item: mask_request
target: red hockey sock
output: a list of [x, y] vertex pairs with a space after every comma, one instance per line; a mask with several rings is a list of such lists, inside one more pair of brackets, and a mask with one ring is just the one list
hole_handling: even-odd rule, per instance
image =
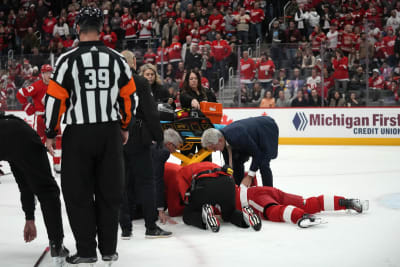
[[346, 208], [339, 205], [339, 199], [344, 199], [343, 197], [337, 196], [322, 195], [317, 197], [313, 197], [306, 199], [305, 209], [304, 209], [306, 213], [311, 213], [309, 214], [317, 213], [321, 211], [328, 211], [341, 210]]
[[290, 205], [284, 206], [286, 205], [275, 205], [270, 207], [265, 211], [265, 215], [268, 217], [266, 219], [271, 221], [278, 222], [289, 222], [296, 224], [299, 219], [303, 216], [304, 212], [302, 209]]

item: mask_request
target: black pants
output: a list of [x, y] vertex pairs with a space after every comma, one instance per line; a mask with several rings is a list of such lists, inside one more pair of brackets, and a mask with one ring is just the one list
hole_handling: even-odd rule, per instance
[[154, 229], [156, 226], [157, 215], [156, 208], [156, 192], [153, 174], [153, 169], [151, 151], [150, 146], [133, 145], [129, 149], [124, 151], [126, 166], [127, 184], [123, 202], [121, 206], [120, 223], [121, 228], [125, 230], [132, 230], [131, 215], [132, 215], [131, 208], [133, 205], [133, 201], [142, 206], [146, 229]]
[[119, 122], [81, 125], [71, 125], [67, 126], [63, 135], [62, 146], [62, 171], [61, 175], [62, 189], [69, 219], [71, 228], [75, 238], [78, 256], [91, 257], [96, 255], [96, 234], [98, 239], [98, 246], [102, 255], [109, 255], [115, 253], [117, 244], [118, 221], [119, 209], [122, 197], [124, 185], [124, 170], [122, 141]]
[[38, 196], [49, 240], [56, 242], [61, 242], [63, 238], [63, 229], [61, 213], [60, 191], [56, 182], [52, 176], [46, 150], [36, 132], [28, 125], [24, 122], [17, 119], [7, 120], [0, 119], [0, 160], [5, 160], [9, 162], [13, 174], [20, 190], [22, 207], [25, 213], [27, 220], [33, 220], [35, 205], [34, 195]]
[[[236, 185], [240, 185], [244, 176], [245, 171], [244, 166], [245, 162], [249, 161], [249, 156], [242, 153], [238, 151], [232, 151], [232, 155], [233, 159], [232, 161], [233, 167], [233, 174], [235, 181]], [[261, 173], [263, 186], [268, 186], [272, 187], [273, 185], [273, 176], [272, 171], [270, 167], [270, 159], [266, 158], [260, 163], [260, 164], [259, 168]]]
[[235, 209], [235, 184], [231, 177], [221, 176], [216, 178], [200, 178], [196, 183], [195, 190], [192, 191], [190, 196], [189, 203], [184, 209], [183, 216], [183, 220], [185, 224], [192, 225], [202, 229], [206, 229], [206, 225], [202, 222], [202, 204], [209, 204], [214, 206], [218, 204], [221, 209], [221, 215], [223, 220], [243, 228], [247, 228], [248, 227], [243, 218], [243, 213]]

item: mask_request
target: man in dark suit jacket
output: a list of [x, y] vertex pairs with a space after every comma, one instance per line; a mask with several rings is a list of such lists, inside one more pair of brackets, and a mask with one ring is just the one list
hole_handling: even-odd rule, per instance
[[[270, 167], [270, 160], [277, 158], [279, 130], [277, 125], [271, 117], [263, 116], [239, 120], [234, 122], [220, 130], [212, 128], [205, 131], [202, 136], [202, 145], [210, 150], [223, 152], [225, 163], [229, 164], [233, 169], [234, 173], [233, 175], [237, 185], [242, 184], [250, 186], [257, 170], [260, 169], [262, 180], [264, 186], [273, 186], [273, 176]], [[252, 159], [250, 169], [246, 177], [244, 177], [244, 163], [248, 160], [251, 155]]]

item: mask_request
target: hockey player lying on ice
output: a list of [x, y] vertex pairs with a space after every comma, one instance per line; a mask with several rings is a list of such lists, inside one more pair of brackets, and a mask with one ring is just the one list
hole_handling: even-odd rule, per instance
[[[236, 209], [239, 210], [248, 205], [264, 219], [276, 222], [286, 222], [299, 225], [297, 226], [304, 228], [321, 223], [321, 219], [316, 217], [312, 214], [324, 211], [332, 211], [349, 209], [354, 210], [360, 213], [368, 209], [368, 201], [361, 201], [357, 199], [349, 199], [339, 196], [333, 196], [323, 195], [316, 197], [312, 197], [305, 199], [301, 196], [286, 193], [276, 188], [263, 186], [246, 187], [242, 186], [240, 187], [236, 186]], [[201, 172], [207, 171], [214, 172], [211, 170], [222, 168], [218, 165], [210, 162], [204, 162], [192, 164], [184, 167], [171, 163], [167, 162], [165, 168], [164, 177], [169, 214], [172, 216], [178, 216], [183, 214], [185, 199], [188, 199], [185, 195], [191, 186], [192, 177]]]

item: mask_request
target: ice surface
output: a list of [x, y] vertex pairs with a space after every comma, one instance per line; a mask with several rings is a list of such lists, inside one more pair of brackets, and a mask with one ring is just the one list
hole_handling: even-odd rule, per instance
[[[264, 221], [260, 232], [255, 232], [249, 229], [241, 229], [223, 222], [219, 233], [213, 233], [184, 225], [180, 216], [176, 219], [179, 225], [166, 225], [161, 227], [173, 231], [174, 236], [167, 239], [148, 240], [144, 238], [145, 230], [143, 220], [134, 221], [134, 236], [130, 241], [119, 240], [118, 247], [120, 260], [112, 266], [162, 267], [167, 266], [179, 267], [212, 266], [220, 267], [245, 266], [359, 266], [367, 267], [400, 266], [400, 208], [400, 166], [399, 161], [400, 147], [315, 146], [279, 146], [279, 157], [271, 165], [274, 175], [274, 185], [283, 191], [302, 195], [306, 197], [324, 194], [339, 195], [370, 200], [370, 210], [364, 214], [358, 214], [354, 212], [328, 212], [318, 215], [329, 223], [302, 230], [294, 225]], [[24, 267], [33, 265], [47, 245], [46, 233], [39, 208], [36, 212], [38, 233], [38, 238], [30, 244], [24, 244], [23, 237], [24, 216], [20, 206], [18, 189], [12, 176], [0, 177], [0, 266]], [[74, 253], [74, 243], [64, 208], [63, 212], [66, 246]], [[214, 153], [213, 158], [216, 163], [220, 162], [222, 156]], [[104, 266], [100, 260], [97, 266]]]

